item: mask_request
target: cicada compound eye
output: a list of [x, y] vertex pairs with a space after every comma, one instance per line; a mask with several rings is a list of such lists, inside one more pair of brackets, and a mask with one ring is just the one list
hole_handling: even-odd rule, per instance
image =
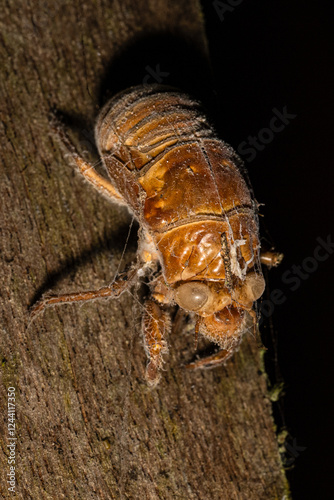
[[209, 298], [210, 294], [210, 290], [208, 286], [203, 283], [193, 282], [189, 282], [180, 285], [176, 290], [174, 297], [177, 304], [182, 308], [189, 311], [197, 311], [205, 305]]

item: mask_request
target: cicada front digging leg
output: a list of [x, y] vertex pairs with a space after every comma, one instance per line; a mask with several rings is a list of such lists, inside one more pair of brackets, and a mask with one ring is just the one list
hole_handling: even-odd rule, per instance
[[187, 369], [194, 369], [213, 368], [222, 364], [226, 362], [234, 353], [235, 348], [227, 350], [221, 350], [214, 354], [198, 360], [188, 364], [186, 366]]
[[143, 317], [143, 331], [145, 350], [149, 359], [149, 362], [146, 369], [146, 378], [149, 385], [154, 386], [159, 382], [160, 377], [159, 372], [163, 364], [163, 354], [168, 351], [168, 347], [166, 338], [170, 330], [171, 324], [169, 314], [161, 308], [158, 304], [151, 300], [147, 300], [144, 305], [145, 311]]
[[[190, 370], [208, 368], [213, 368], [226, 362], [234, 353], [234, 349], [222, 349], [212, 355], [197, 360], [186, 365], [186, 368]], [[198, 318], [196, 322], [195, 331], [195, 344], [197, 348], [197, 342], [199, 333], [200, 325], [200, 318]]]
[[[246, 326], [249, 320], [253, 323], [254, 336], [256, 337], [256, 333], [258, 332], [258, 319], [255, 310], [247, 310], [245, 318], [248, 317], [248, 321], [243, 326], [239, 335], [235, 334], [231, 337], [227, 332], [221, 331], [215, 342], [221, 347], [224, 345], [219, 351], [209, 356], [197, 360], [186, 365], [186, 368], [191, 370], [202, 369], [207, 369], [214, 368], [225, 363], [239, 348], [242, 341], [244, 331], [248, 330], [250, 326]], [[195, 336], [197, 336], [201, 328], [202, 319], [198, 316], [195, 329]], [[227, 319], [230, 313], [227, 309], [220, 314], [222, 320]]]

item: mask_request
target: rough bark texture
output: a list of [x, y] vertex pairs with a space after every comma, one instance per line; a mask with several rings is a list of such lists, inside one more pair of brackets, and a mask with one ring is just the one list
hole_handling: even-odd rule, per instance
[[[145, 359], [140, 332], [141, 307], [138, 294], [124, 294], [119, 300], [61, 307], [47, 311], [28, 327], [28, 307], [48, 289], [68, 291], [98, 287], [111, 281], [119, 266], [130, 220], [126, 211], [108, 203], [81, 180], [49, 134], [48, 113], [54, 106], [70, 119], [75, 141], [94, 156], [91, 135], [95, 118], [106, 95], [129, 84], [161, 78], [199, 95], [209, 81], [205, 38], [200, 6], [196, 0], [166, 2], [162, 0], [57, 0], [7, 0], [1, 10], [1, 195], [1, 298], [2, 318], [1, 341], [1, 454], [0, 489], [2, 498], [8, 498], [8, 449], [7, 387], [16, 387], [16, 498], [187, 499], [281, 499], [286, 489], [261, 359], [261, 352], [250, 337], [245, 340], [241, 349], [225, 367], [203, 372], [187, 372], [182, 365], [194, 355], [192, 328], [182, 313], [175, 316], [166, 368], [159, 387], [150, 391], [144, 381]], [[121, 267], [135, 256], [136, 234], [129, 241]], [[170, 73], [157, 77], [152, 71]]]

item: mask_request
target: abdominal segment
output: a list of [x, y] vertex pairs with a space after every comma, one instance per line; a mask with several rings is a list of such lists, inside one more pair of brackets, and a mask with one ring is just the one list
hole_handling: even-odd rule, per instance
[[[226, 252], [230, 262], [229, 271], [242, 280], [258, 259], [259, 245], [257, 219], [251, 194], [237, 166], [238, 160], [232, 149], [216, 137], [215, 133], [197, 102], [169, 87], [155, 86], [142, 86], [127, 91], [113, 99], [102, 112], [96, 130], [96, 135], [99, 149], [109, 174], [118, 190], [135, 214], [144, 230], [149, 234], [160, 261], [166, 282], [172, 284], [181, 280], [220, 280], [226, 278]], [[226, 248], [222, 249], [222, 235], [225, 235]]]

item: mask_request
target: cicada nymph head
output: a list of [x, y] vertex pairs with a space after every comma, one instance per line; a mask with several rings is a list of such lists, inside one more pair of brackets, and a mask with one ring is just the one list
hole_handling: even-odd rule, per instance
[[241, 336], [246, 326], [249, 315], [255, 301], [261, 297], [265, 287], [264, 279], [262, 275], [254, 272], [249, 272], [243, 281], [239, 280], [232, 289], [228, 289], [225, 285], [219, 282], [189, 281], [190, 282], [179, 283], [174, 292], [174, 300], [184, 310], [196, 313], [199, 317], [198, 321], [199, 331], [206, 337], [224, 348], [226, 348], [232, 344], [236, 338]]

